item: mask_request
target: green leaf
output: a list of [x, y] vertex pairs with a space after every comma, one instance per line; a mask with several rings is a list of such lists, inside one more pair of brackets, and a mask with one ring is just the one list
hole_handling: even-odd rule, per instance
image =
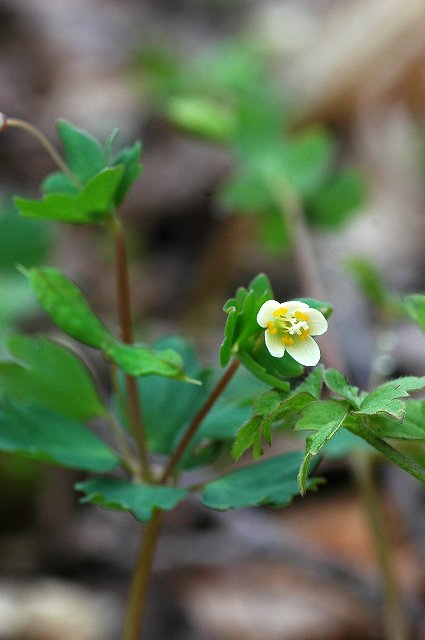
[[172, 350], [157, 352], [139, 345], [127, 345], [114, 338], [92, 311], [80, 289], [58, 270], [50, 267], [28, 270], [24, 272], [36, 296], [55, 324], [64, 332], [83, 343], [101, 350], [106, 356], [112, 360], [127, 373], [133, 376], [139, 376], [153, 374], [181, 379], [190, 382], [194, 382], [185, 376], [180, 356]]
[[13, 336], [7, 342], [10, 353], [19, 361], [15, 362], [10, 361], [0, 362], [0, 396], [19, 402], [38, 404], [75, 419], [84, 421], [104, 414], [105, 410], [94, 387], [91, 377], [79, 358], [65, 347], [46, 338], [34, 338], [23, 336]]
[[303, 382], [298, 385], [293, 393], [307, 393], [317, 400], [320, 399], [323, 382], [323, 373], [324, 375], [323, 367], [319, 365], [313, 369]]
[[71, 179], [69, 176], [61, 172], [54, 172], [45, 178], [42, 184], [42, 191], [44, 194], [57, 193], [72, 195], [78, 194], [79, 190], [75, 183]]
[[44, 223], [40, 221], [24, 219], [18, 215], [11, 202], [1, 206], [0, 217], [0, 269], [2, 272], [7, 271], [15, 271], [17, 263], [27, 267], [36, 265], [44, 261], [52, 244], [52, 237], [51, 228]]
[[254, 415], [259, 416], [265, 416], [269, 414], [277, 408], [281, 403], [283, 399], [283, 393], [276, 390], [270, 390], [260, 395], [254, 402], [253, 409]]
[[298, 392], [298, 388], [297, 392], [284, 400], [273, 409], [268, 415], [264, 417], [260, 428], [266, 432], [270, 432], [273, 425], [277, 426], [281, 428], [289, 429], [293, 427], [299, 413], [308, 405], [315, 401], [315, 398], [308, 392]]
[[130, 512], [139, 522], [145, 522], [151, 519], [155, 510], [169, 511], [176, 507], [188, 494], [187, 490], [183, 488], [150, 485], [135, 483], [112, 477], [101, 477], [75, 484], [76, 489], [87, 495], [80, 502], [88, 502], [100, 505], [106, 508]]
[[11, 452], [42, 461], [58, 464], [63, 466], [95, 472], [108, 472], [118, 465], [119, 459], [108, 446], [81, 423], [65, 416], [35, 405], [16, 405], [9, 404], [0, 414], [0, 450]]
[[402, 425], [396, 420], [380, 415], [373, 417], [370, 421], [370, 425], [375, 434], [381, 438], [391, 438], [407, 440], [425, 440], [425, 400], [414, 400], [410, 399], [406, 404], [406, 413]]
[[[191, 347], [181, 339], [173, 337], [159, 341], [155, 346], [159, 353], [170, 348], [182, 358], [186, 374], [203, 382], [201, 386], [185, 384], [179, 380], [152, 375], [140, 378], [137, 382], [143, 402], [141, 406], [149, 448], [153, 452], [169, 456], [177, 445], [194, 417], [206, 400], [216, 382], [212, 371], [201, 368]], [[220, 398], [214, 405], [202, 422], [200, 428], [191, 443], [188, 453], [181, 462], [183, 468], [203, 465], [218, 454], [216, 443], [232, 439], [236, 431], [250, 414], [250, 398], [257, 392], [259, 386], [254, 377], [250, 381], [243, 370], [239, 370]], [[166, 409], [172, 406], [172, 411]]]
[[411, 294], [404, 297], [403, 303], [405, 308], [412, 319], [419, 325], [421, 329], [425, 332], [425, 295], [421, 294]]
[[325, 383], [329, 389], [348, 401], [354, 409], [358, 409], [360, 405], [361, 401], [358, 388], [349, 385], [344, 375], [336, 369], [330, 369], [325, 372]]
[[262, 420], [262, 416], [258, 415], [254, 415], [246, 422], [240, 428], [232, 448], [232, 457], [235, 462], [251, 447], [253, 450], [253, 456], [255, 460], [263, 454], [263, 434], [260, 428]]
[[34, 293], [55, 324], [63, 331], [74, 338], [92, 347], [101, 348], [103, 343], [110, 338], [106, 328], [97, 318], [89, 306], [80, 289], [57, 269], [50, 267], [44, 267], [36, 269], [25, 270], [24, 274], [27, 278]]
[[334, 154], [334, 145], [331, 135], [324, 129], [316, 127], [283, 141], [282, 148], [282, 169], [288, 181], [296, 191], [305, 196], [317, 190], [328, 174]]
[[64, 146], [67, 163], [70, 169], [83, 184], [89, 181], [93, 176], [104, 168], [106, 164], [106, 160], [105, 153], [100, 144], [95, 138], [83, 130], [73, 125], [69, 122], [65, 120], [58, 120], [57, 125], [58, 133]]
[[14, 197], [14, 202], [21, 215], [27, 218], [40, 218], [48, 220], [81, 224], [91, 221], [86, 212], [77, 208], [75, 196], [64, 193], [49, 193], [41, 200], [26, 199], [18, 197]]
[[225, 337], [220, 350], [220, 361], [222, 366], [226, 366], [231, 357], [232, 353], [236, 353], [239, 346], [247, 342], [251, 342], [260, 334], [262, 330], [256, 322], [256, 316], [259, 309], [266, 300], [273, 298], [273, 294], [269, 280], [265, 274], [259, 274], [250, 283], [247, 289], [241, 287], [237, 290], [236, 297], [228, 300], [224, 306], [224, 311], [229, 314], [225, 329]]
[[291, 428], [296, 420], [296, 416], [310, 403], [314, 401], [313, 396], [306, 392], [296, 393], [288, 398], [281, 400], [281, 394], [271, 391], [260, 397], [253, 407], [253, 415], [237, 432], [232, 451], [233, 460], [239, 459], [244, 452], [251, 447], [253, 448], [253, 455], [255, 459], [263, 454], [263, 442], [271, 445], [272, 431], [272, 426]]
[[195, 382], [186, 378], [183, 369], [183, 363], [179, 355], [174, 351], [170, 349], [159, 351], [155, 351], [146, 347], [138, 345], [130, 345], [124, 344], [112, 338], [108, 338], [102, 342], [101, 347], [103, 353], [111, 359], [125, 372], [132, 376], [143, 376], [155, 374], [157, 375]]
[[338, 229], [357, 211], [364, 201], [365, 195], [365, 183], [364, 178], [360, 172], [354, 169], [345, 171], [333, 177], [316, 192], [311, 194], [306, 206], [307, 213], [309, 221], [313, 224], [328, 229]]
[[124, 172], [114, 195], [114, 199], [116, 206], [119, 206], [124, 200], [127, 193], [131, 186], [137, 179], [140, 175], [142, 171], [142, 166], [140, 162], [142, 147], [141, 142], [137, 142], [131, 147], [125, 147], [114, 157], [112, 164], [113, 166], [124, 165]]
[[217, 141], [226, 141], [230, 138], [235, 126], [235, 117], [231, 110], [218, 102], [206, 97], [185, 95], [171, 98], [167, 103], [165, 110], [166, 114], [171, 121], [178, 126], [193, 134]]
[[[302, 455], [298, 452], [290, 452], [235, 471], [207, 484], [202, 491], [201, 500], [204, 505], [212, 509], [224, 510], [251, 507], [261, 505], [286, 506], [290, 504], [298, 492], [296, 477], [297, 470], [302, 460]], [[312, 481], [310, 486], [315, 485]]]
[[[31, 200], [17, 197], [14, 201], [21, 214], [26, 217], [34, 217], [79, 224], [105, 220], [105, 214], [109, 214], [113, 211], [115, 194], [123, 177], [124, 171], [123, 164], [113, 168], [109, 167], [103, 169], [88, 180], [79, 192], [75, 193], [66, 188], [65, 193], [52, 191], [60, 186], [61, 179], [57, 178], [52, 183], [48, 181], [47, 186], [49, 190], [42, 200]], [[64, 174], [52, 174], [60, 176]]]
[[296, 430], [311, 430], [315, 432], [307, 437], [305, 455], [299, 470], [297, 477], [301, 495], [304, 495], [307, 485], [307, 480], [311, 458], [317, 455], [320, 451], [335, 435], [341, 427], [347, 415], [347, 409], [343, 405], [331, 400], [312, 403], [304, 409], [302, 416], [298, 421], [296, 425]]
[[[269, 367], [259, 362], [249, 353], [243, 350], [239, 350], [237, 355], [242, 364], [254, 375], [266, 384], [284, 391], [288, 391], [290, 386], [288, 381], [282, 378], [279, 369], [283, 369], [283, 376], [292, 375], [284, 370], [284, 364], [288, 365], [288, 372], [294, 371], [290, 357], [285, 353], [284, 357], [280, 359], [275, 358], [276, 363], [271, 361], [270, 360]], [[303, 369], [299, 370], [297, 368], [297, 375], [301, 375]], [[266, 360], [266, 355], [264, 352], [263, 356]], [[272, 373], [268, 370], [272, 368]]]
[[399, 399], [408, 397], [409, 392], [416, 391], [425, 388], [425, 376], [418, 377], [409, 376], [392, 380], [378, 387], [365, 397], [361, 402], [359, 410], [353, 413], [360, 415], [373, 415], [385, 413], [401, 422], [404, 417], [406, 409], [406, 402]]
[[113, 210], [114, 204], [113, 202], [115, 193], [122, 178], [124, 173], [124, 167], [121, 165], [114, 167], [107, 167], [96, 174], [88, 181], [75, 199], [75, 205], [78, 210], [88, 214], [88, 220], [91, 221], [98, 219], [105, 219], [101, 214], [109, 213]]
[[347, 268], [354, 277], [359, 288], [366, 299], [376, 305], [381, 306], [387, 306], [390, 295], [380, 273], [372, 262], [364, 258], [358, 257], [351, 257], [346, 262]]

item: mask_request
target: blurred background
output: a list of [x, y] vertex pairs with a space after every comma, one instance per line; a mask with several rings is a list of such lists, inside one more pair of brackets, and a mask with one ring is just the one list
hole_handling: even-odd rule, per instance
[[[148, 341], [173, 332], [192, 340], [205, 363], [216, 363], [224, 325], [223, 302], [261, 270], [269, 274], [278, 300], [301, 295], [322, 296], [336, 307], [330, 327], [338, 346], [337, 353], [324, 351], [324, 360], [339, 364], [361, 388], [388, 375], [424, 375], [425, 343], [419, 330], [387, 305], [405, 293], [424, 290], [425, 242], [425, 3], [415, 0], [0, 0], [0, 112], [36, 124], [59, 147], [54, 120], [64, 117], [103, 140], [118, 127], [121, 145], [142, 139], [144, 171], [123, 208], [130, 250], [134, 313], [139, 338]], [[158, 553], [145, 640], [322, 640], [383, 638], [379, 579], [360, 500], [345, 457], [323, 465], [328, 484], [317, 495], [299, 500], [288, 509], [216, 514], [189, 500], [167, 518]], [[118, 637], [139, 528], [130, 516], [79, 505], [71, 487], [79, 474], [35, 465], [0, 454], [0, 640], [113, 640]], [[10, 196], [39, 197], [39, 182], [55, 168], [41, 147], [24, 132], [10, 129], [0, 139], [0, 350], [9, 334], [18, 331], [52, 331], [14, 265], [55, 264], [81, 285], [102, 317], [114, 327], [112, 250], [102, 231], [19, 219]], [[398, 469], [382, 467], [379, 476], [395, 564], [415, 640], [425, 639], [425, 502], [422, 488]], [[270, 151], [278, 130], [297, 156], [287, 175], [305, 213], [307, 245], [294, 246], [290, 210], [278, 214], [269, 186], [280, 179]], [[303, 275], [300, 266], [307, 255], [315, 261], [318, 283]]]

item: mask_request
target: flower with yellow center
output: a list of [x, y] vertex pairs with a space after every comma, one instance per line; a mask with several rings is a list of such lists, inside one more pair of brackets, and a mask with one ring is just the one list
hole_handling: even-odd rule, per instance
[[312, 337], [325, 333], [328, 327], [327, 321], [321, 312], [300, 301], [288, 301], [281, 304], [275, 300], [268, 300], [261, 307], [257, 315], [257, 321], [260, 326], [266, 329], [265, 334], [266, 347], [272, 356], [279, 358], [287, 351], [292, 358], [301, 364], [307, 366], [315, 366], [320, 360], [320, 348]]

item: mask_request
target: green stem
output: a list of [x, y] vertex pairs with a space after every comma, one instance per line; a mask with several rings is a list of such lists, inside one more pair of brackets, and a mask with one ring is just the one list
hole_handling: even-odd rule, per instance
[[409, 625], [402, 604], [401, 594], [394, 570], [390, 543], [386, 528], [386, 517], [381, 502], [381, 497], [378, 491], [374, 477], [371, 456], [362, 452], [352, 455], [352, 467], [356, 481], [361, 490], [361, 494], [368, 520], [370, 532], [378, 564], [384, 596], [384, 623], [387, 640], [406, 640], [409, 636]]
[[[109, 222], [108, 227], [113, 236], [115, 244], [115, 257], [117, 300], [119, 321], [122, 341], [127, 344], [133, 344], [133, 337], [128, 269], [127, 254], [124, 233], [120, 222], [115, 215]], [[141, 410], [139, 391], [135, 377], [125, 374], [125, 382], [128, 400], [128, 417], [138, 450], [143, 478], [152, 482], [152, 475], [149, 462], [149, 455]]]
[[193, 437], [199, 428], [203, 420], [211, 408], [223, 391], [237, 370], [239, 365], [239, 361], [234, 359], [214, 388], [205, 402], [193, 419], [188, 428], [170, 459], [166, 467], [160, 480], [161, 484], [165, 484], [173, 472], [177, 469], [178, 465]]
[[141, 542], [129, 594], [128, 605], [123, 633], [122, 640], [139, 640], [143, 625], [146, 607], [148, 589], [152, 573], [153, 561], [156, 547], [160, 530], [162, 512], [157, 510], [150, 521], [146, 526]]
[[3, 130], [9, 127], [19, 128], [24, 130], [37, 140], [44, 148], [53, 161], [63, 173], [67, 175], [74, 184], [80, 189], [82, 186], [79, 180], [72, 172], [47, 138], [40, 130], [28, 122], [14, 118], [6, 118], [5, 123], [2, 129]]

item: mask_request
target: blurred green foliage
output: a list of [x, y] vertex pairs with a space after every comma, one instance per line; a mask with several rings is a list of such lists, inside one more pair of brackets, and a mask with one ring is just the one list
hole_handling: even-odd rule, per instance
[[254, 215], [259, 218], [262, 241], [269, 250], [286, 250], [291, 244], [292, 204], [295, 198], [306, 212], [307, 219], [312, 225], [329, 230], [338, 229], [361, 205], [365, 197], [365, 181], [360, 172], [352, 167], [340, 169], [337, 160], [338, 146], [335, 137], [322, 126], [294, 127], [294, 114], [288, 101], [279, 89], [273, 75], [273, 60], [267, 59], [254, 44], [241, 39], [222, 43], [209, 53], [184, 61], [164, 51], [150, 50], [141, 53], [138, 60], [143, 91], [148, 91], [155, 107], [177, 127], [190, 134], [224, 145], [230, 149], [236, 162], [234, 172], [220, 188], [217, 195], [223, 209], [235, 213]]

